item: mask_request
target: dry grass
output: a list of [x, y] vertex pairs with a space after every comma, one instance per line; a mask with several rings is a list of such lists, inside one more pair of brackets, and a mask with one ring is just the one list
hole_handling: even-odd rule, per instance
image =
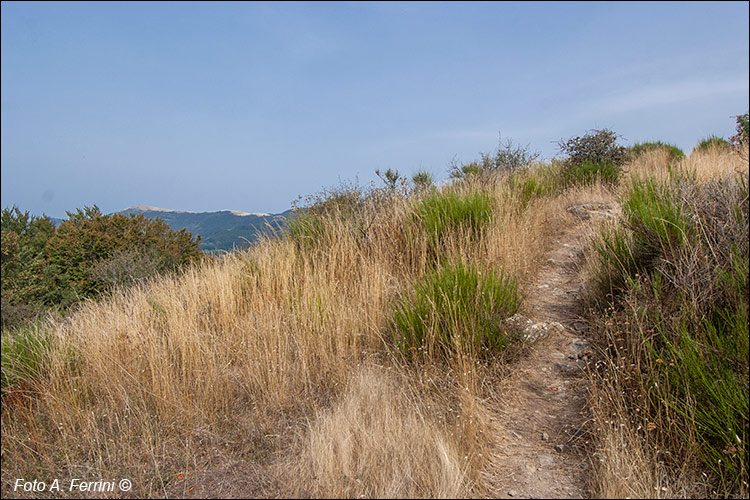
[[[472, 422], [481, 417], [481, 404], [459, 404], [453, 409], [449, 401], [432, 400], [422, 391], [414, 391], [421, 385], [419, 379], [406, 378], [383, 368], [366, 367], [357, 374], [342, 398], [333, 408], [318, 412], [307, 436], [303, 456], [295, 466], [301, 469], [298, 496], [403, 498], [422, 497], [451, 498], [470, 496], [476, 485], [470, 480], [472, 460], [463, 454], [468, 448], [477, 453], [474, 443], [462, 443], [461, 435], [463, 419], [475, 427], [487, 428], [487, 421]], [[465, 400], [475, 398], [468, 391], [460, 391]], [[453, 412], [457, 415], [442, 415]]]
[[[726, 494], [716, 489], [689, 443], [697, 441], [689, 426], [680, 426], [679, 419], [669, 417], [668, 411], [656, 415], [648, 409], [659, 403], [648, 400], [657, 393], [654, 388], [645, 387], [637, 374], [653, 372], [658, 366], [648, 366], [648, 352], [641, 338], [649, 332], [639, 331], [634, 318], [645, 318], [647, 312], [657, 309], [654, 305], [629, 300], [622, 304], [624, 311], [604, 317], [592, 318], [596, 343], [600, 349], [600, 361], [591, 373], [591, 396], [592, 428], [596, 443], [592, 451], [595, 469], [590, 485], [592, 496], [605, 498], [699, 498]], [[685, 294], [685, 299], [699, 312], [699, 304], [711, 303], [710, 294], [722, 293], [715, 283], [702, 282], [711, 279], [710, 269], [721, 255], [730, 251], [728, 241], [736, 241], [738, 246], [746, 245], [747, 235], [736, 234], [736, 227], [727, 229], [722, 221], [730, 222], [731, 208], [722, 205], [722, 201], [737, 198], [730, 193], [724, 196], [723, 191], [734, 189], [732, 183], [711, 183], [719, 179], [726, 179], [748, 171], [747, 151], [740, 155], [735, 151], [713, 149], [697, 152], [672, 167], [683, 173], [687, 172], [704, 188], [689, 195], [691, 202], [701, 204], [692, 211], [705, 214], [696, 220], [708, 247], [698, 250], [712, 253], [713, 258], [685, 253], [679, 262], [665, 263], [671, 272], [664, 272], [665, 279]], [[626, 168], [629, 174], [621, 183], [618, 191], [623, 195], [633, 186], [633, 179], [656, 179], [662, 183], [670, 180], [670, 170], [667, 157], [661, 150], [644, 154]], [[588, 247], [584, 273], [591, 283], [600, 265], [592, 244]], [[714, 239], [722, 240], [721, 248], [710, 248]], [[618, 227], [621, 221], [609, 222], [610, 227]], [[747, 485], [740, 485], [738, 490], [747, 492]], [[703, 227], [708, 219], [712, 221], [712, 227]]]
[[[354, 230], [348, 221], [331, 218], [314, 247], [302, 248], [289, 238], [267, 239], [244, 253], [235, 254], [174, 277], [161, 278], [85, 305], [65, 320], [51, 323], [52, 349], [33, 396], [2, 410], [2, 494], [11, 497], [14, 478], [130, 478], [133, 482], [132, 496], [186, 496], [190, 488], [205, 495], [426, 496], [471, 496], [482, 492], [481, 472], [486, 465], [486, 435], [492, 431], [483, 400], [487, 376], [472, 358], [431, 364], [418, 373], [391, 356], [383, 341], [391, 304], [430, 268], [429, 237], [412, 221], [412, 200], [394, 199], [384, 211], [374, 211], [366, 231]], [[571, 221], [564, 209], [578, 194], [539, 198], [523, 205], [505, 182], [483, 186], [463, 185], [462, 190], [488, 190], [495, 208], [490, 224], [477, 241], [468, 239], [463, 228], [454, 229], [443, 241], [444, 258], [478, 262], [513, 273], [523, 285], [530, 283], [556, 228]]]

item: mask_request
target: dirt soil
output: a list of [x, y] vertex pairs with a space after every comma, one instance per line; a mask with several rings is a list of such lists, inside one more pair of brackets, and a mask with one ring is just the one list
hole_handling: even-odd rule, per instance
[[577, 219], [575, 225], [562, 229], [548, 255], [547, 263], [540, 271], [534, 285], [530, 288], [523, 320], [530, 335], [538, 337], [527, 354], [517, 361], [513, 375], [502, 389], [496, 412], [500, 433], [494, 450], [493, 469], [489, 481], [492, 485], [491, 496], [499, 498], [587, 498], [586, 481], [592, 467], [585, 451], [584, 425], [586, 421], [585, 402], [587, 397], [584, 370], [591, 357], [585, 337], [587, 326], [579, 317], [582, 280], [579, 272], [582, 263], [584, 242], [591, 230], [590, 220], [611, 216], [611, 207], [597, 202], [571, 207], [567, 210]]

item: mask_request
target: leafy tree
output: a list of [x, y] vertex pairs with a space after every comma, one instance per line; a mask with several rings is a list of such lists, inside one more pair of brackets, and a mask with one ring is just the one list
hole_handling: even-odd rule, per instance
[[82, 299], [95, 297], [112, 286], [126, 284], [159, 273], [174, 271], [201, 258], [199, 239], [186, 230], [174, 231], [162, 219], [149, 219], [142, 215], [104, 214], [95, 205], [67, 213], [68, 218], [56, 228], [50, 217], [36, 217], [15, 207], [2, 210], [2, 328], [14, 326], [49, 307], [65, 308]]
[[47, 264], [54, 269], [54, 276], [57, 286], [52, 289], [56, 295], [48, 300], [66, 305], [71, 299], [65, 291], [73, 291], [78, 298], [93, 297], [105, 290], [108, 286], [107, 280], [97, 279], [91, 274], [98, 265], [128, 252], [154, 260], [153, 269], [158, 272], [173, 271], [200, 258], [199, 238], [193, 240], [192, 234], [186, 230], [174, 231], [162, 219], [149, 219], [141, 214], [135, 215], [118, 214], [104, 215], [96, 205], [68, 213], [68, 219], [62, 222], [46, 247]]
[[51, 219], [45, 216], [39, 217], [31, 216], [28, 211], [22, 212], [15, 206], [10, 209], [5, 208], [0, 215], [0, 231], [2, 242], [2, 256], [0, 264], [2, 275], [1, 293], [2, 297], [2, 323], [4, 327], [17, 323], [37, 313], [46, 293], [47, 285], [45, 250], [47, 242], [55, 232], [55, 226]]

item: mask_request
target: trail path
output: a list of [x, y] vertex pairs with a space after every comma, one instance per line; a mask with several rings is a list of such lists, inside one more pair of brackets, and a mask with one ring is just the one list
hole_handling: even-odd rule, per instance
[[514, 374], [503, 389], [496, 416], [499, 421], [500, 435], [494, 451], [494, 467], [490, 479], [491, 495], [498, 498], [584, 498], [586, 494], [586, 479], [590, 471], [590, 463], [582, 448], [586, 383], [583, 370], [590, 355], [584, 335], [587, 326], [578, 317], [580, 292], [582, 284], [578, 271], [583, 258], [582, 247], [591, 227], [588, 222], [591, 218], [608, 217], [611, 210], [609, 204], [589, 203], [568, 208], [577, 220], [573, 226], [562, 229], [548, 255], [548, 259], [530, 290], [523, 318], [519, 318], [529, 335], [538, 337], [527, 354], [514, 366]]

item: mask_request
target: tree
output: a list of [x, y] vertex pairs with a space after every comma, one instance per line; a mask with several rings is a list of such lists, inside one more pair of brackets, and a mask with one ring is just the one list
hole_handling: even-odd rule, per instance
[[54, 235], [55, 227], [51, 219], [45, 216], [39, 217], [31, 216], [28, 211], [22, 212], [15, 206], [10, 209], [5, 208], [0, 215], [0, 231], [2, 242], [2, 257], [0, 263], [2, 278], [1, 292], [2, 300], [2, 327], [15, 325], [35, 315], [41, 308], [48, 285], [45, 272], [46, 262], [45, 252], [47, 241]]
[[49, 216], [36, 217], [15, 207], [3, 209], [1, 218], [2, 252], [2, 327], [7, 328], [22, 323], [47, 308], [53, 307], [64, 309], [83, 298], [93, 298], [117, 285], [125, 285], [158, 273], [173, 272], [202, 258], [199, 243], [200, 237], [195, 239], [187, 230], [173, 231], [162, 219], [149, 219], [142, 215], [102, 214], [97, 205], [66, 213], [69, 217], [56, 228]]
[[65, 294], [65, 290], [74, 291], [77, 298], [94, 297], [106, 289], [111, 283], [92, 274], [101, 263], [129, 254], [151, 261], [153, 272], [170, 272], [201, 259], [199, 238], [193, 239], [192, 234], [186, 230], [174, 231], [162, 219], [149, 219], [141, 214], [135, 215], [120, 214], [104, 215], [96, 205], [68, 213], [68, 219], [62, 222], [46, 247], [47, 264], [53, 269], [58, 286], [54, 287], [56, 295], [50, 301], [66, 303], [72, 299]]

